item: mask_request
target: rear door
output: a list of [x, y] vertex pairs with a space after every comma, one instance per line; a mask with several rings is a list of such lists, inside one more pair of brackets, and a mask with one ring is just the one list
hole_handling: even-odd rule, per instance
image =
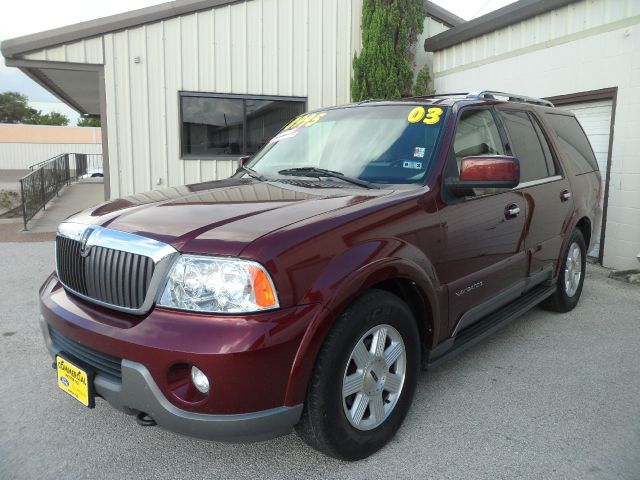
[[569, 221], [573, 206], [573, 198], [569, 182], [560, 169], [537, 117], [532, 111], [505, 106], [500, 106], [498, 111], [509, 140], [507, 147], [520, 162], [521, 180], [516, 190], [522, 193], [527, 207], [527, 218], [525, 247], [529, 261], [528, 273], [529, 277], [528, 289], [549, 278], [557, 265], [562, 246], [564, 230]]

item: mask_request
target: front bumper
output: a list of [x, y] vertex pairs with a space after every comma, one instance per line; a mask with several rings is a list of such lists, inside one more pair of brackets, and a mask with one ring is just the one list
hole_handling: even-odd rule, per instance
[[[295, 358], [300, 354], [302, 340], [308, 327], [322, 310], [321, 305], [307, 305], [250, 316], [215, 316], [154, 309], [144, 318], [134, 317], [90, 304], [65, 291], [55, 277], [51, 275], [40, 291], [41, 323], [48, 349], [52, 355], [67, 349], [58, 339], [58, 334], [84, 348], [115, 358], [121, 373], [119, 378], [96, 371], [94, 382], [96, 394], [118, 409], [131, 414], [143, 412], [152, 417], [158, 425], [182, 434], [206, 439], [236, 442], [264, 440], [288, 433], [300, 418], [307, 377], [293, 375]], [[213, 382], [210, 394], [198, 401], [182, 398], [172, 386], [168, 373], [175, 364], [197, 365]]]
[[[183, 410], [170, 403], [162, 393], [153, 379], [148, 369], [142, 364], [124, 359], [122, 363], [122, 379], [121, 383], [97, 374], [94, 381], [95, 392], [113, 407], [130, 414], [144, 412], [153, 418], [158, 425], [172, 431], [189, 436], [210, 440], [233, 442], [249, 442], [266, 440], [290, 433], [293, 427], [298, 421], [302, 412], [303, 405], [278, 407], [256, 412], [238, 414], [220, 415], [196, 413]], [[54, 358], [62, 349], [52, 341], [47, 324], [41, 316], [41, 326], [47, 348]]]

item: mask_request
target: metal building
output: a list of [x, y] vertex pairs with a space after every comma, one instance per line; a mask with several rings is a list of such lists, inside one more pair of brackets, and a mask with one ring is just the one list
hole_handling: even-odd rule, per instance
[[[361, 0], [180, 0], [160, 5], [3, 42], [2, 51], [8, 65], [17, 67], [83, 114], [100, 116], [102, 120], [105, 164], [105, 198], [113, 198], [164, 187], [228, 177], [235, 169], [237, 156], [252, 153], [289, 118], [304, 110], [350, 102], [351, 60], [360, 47]], [[428, 14], [422, 39], [460, 23], [462, 19], [427, 1]], [[415, 62], [420, 66], [430, 61], [430, 56], [420, 49]]]

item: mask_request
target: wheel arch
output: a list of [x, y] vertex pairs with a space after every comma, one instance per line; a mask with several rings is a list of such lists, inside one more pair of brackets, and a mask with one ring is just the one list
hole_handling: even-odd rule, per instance
[[589, 251], [592, 234], [592, 221], [586, 216], [581, 217], [576, 224], [575, 228], [580, 230], [583, 235], [588, 252]]
[[323, 307], [318, 315], [307, 328], [291, 368], [285, 399], [285, 405], [293, 405], [303, 402], [316, 358], [332, 326], [343, 311], [365, 292], [373, 288], [381, 289], [396, 295], [406, 302], [414, 315], [420, 333], [422, 350], [432, 347], [433, 339], [438, 337], [438, 318], [440, 318], [440, 294], [437, 279], [430, 278], [424, 268], [407, 258], [387, 257], [369, 263], [363, 266], [342, 281], [333, 289], [334, 295], [323, 302]]

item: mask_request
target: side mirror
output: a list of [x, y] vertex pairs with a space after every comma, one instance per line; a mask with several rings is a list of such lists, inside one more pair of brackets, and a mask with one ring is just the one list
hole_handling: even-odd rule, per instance
[[459, 179], [447, 179], [445, 183], [454, 194], [460, 196], [467, 196], [472, 194], [472, 189], [510, 189], [516, 187], [520, 182], [520, 166], [517, 158], [506, 156], [471, 156], [463, 158], [460, 167], [460, 175]]
[[246, 156], [241, 156], [243, 157], [238, 158], [237, 163], [237, 170], [239, 170], [246, 165], [251, 158], [250, 154]]

